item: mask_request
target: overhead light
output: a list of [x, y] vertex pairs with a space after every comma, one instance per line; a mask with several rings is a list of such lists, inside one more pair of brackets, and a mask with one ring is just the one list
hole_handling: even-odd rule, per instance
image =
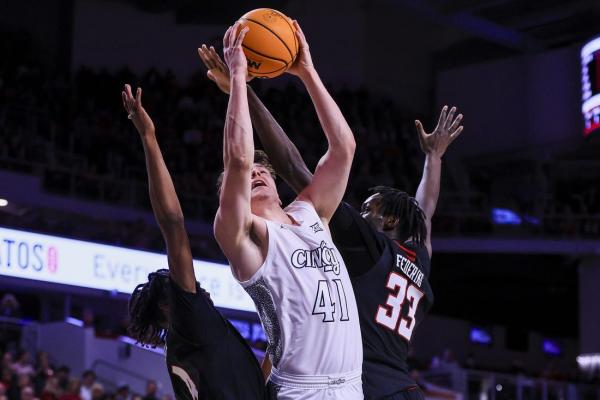
[[8, 201], [5, 199], [0, 199], [0, 207], [4, 207], [8, 205]]

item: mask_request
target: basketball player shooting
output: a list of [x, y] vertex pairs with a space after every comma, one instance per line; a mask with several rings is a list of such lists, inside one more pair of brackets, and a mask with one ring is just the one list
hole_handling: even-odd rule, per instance
[[[374, 194], [364, 201], [361, 214], [346, 203], [341, 204], [329, 224], [333, 238], [347, 263], [358, 303], [364, 349], [363, 386], [366, 399], [421, 399], [423, 395], [410, 376], [407, 363], [408, 349], [415, 328], [422, 320], [433, 301], [433, 294], [428, 282], [431, 252], [431, 220], [434, 214], [439, 196], [442, 158], [448, 147], [462, 132], [462, 114], [455, 118], [456, 108], [443, 107], [437, 125], [432, 133], [426, 133], [420, 121], [415, 121], [421, 147], [426, 156], [423, 174], [415, 198], [399, 190], [381, 186], [373, 189]], [[281, 127], [254, 93], [249, 89], [248, 96], [253, 123], [261, 140], [277, 171], [296, 193], [300, 192], [312, 181], [312, 176], [298, 151]], [[208, 77], [216, 83], [223, 92], [228, 93], [229, 71], [214, 49], [203, 46], [199, 51], [201, 58], [208, 69]]]
[[202, 289], [195, 279], [191, 251], [182, 212], [173, 183], [162, 156], [155, 134], [154, 124], [142, 105], [142, 89], [138, 88], [134, 99], [129, 85], [125, 85], [122, 95], [124, 107], [140, 136], [145, 154], [151, 204], [155, 216], [166, 243], [169, 269], [162, 269], [149, 274], [147, 282], [136, 287], [132, 294], [129, 307], [130, 319], [129, 333], [142, 345], [155, 346], [166, 342], [166, 361], [176, 398], [193, 400], [208, 399], [269, 399], [260, 367], [251, 349], [238, 332], [215, 308], [207, 292]]
[[264, 158], [255, 158], [253, 138], [246, 83], [247, 63], [241, 45], [248, 28], [239, 29], [239, 24], [229, 28], [224, 38], [224, 58], [230, 72], [230, 95], [224, 131], [223, 150], [224, 171], [220, 188], [220, 204], [214, 223], [215, 237], [230, 263], [233, 274], [253, 299], [269, 340], [268, 352], [273, 366], [269, 382], [277, 391], [277, 399], [362, 399], [361, 371], [362, 351], [357, 307], [345, 265], [333, 243], [327, 226], [340, 202], [345, 191], [355, 148], [353, 135], [341, 112], [325, 88], [313, 66], [307, 42], [298, 24], [294, 23], [300, 45], [299, 57], [288, 72], [299, 77], [311, 97], [328, 142], [328, 150], [322, 158], [311, 181], [288, 207], [282, 208], [270, 165]]

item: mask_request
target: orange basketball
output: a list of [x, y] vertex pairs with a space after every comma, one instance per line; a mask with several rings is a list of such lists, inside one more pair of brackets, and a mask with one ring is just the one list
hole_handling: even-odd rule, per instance
[[248, 71], [250, 75], [262, 78], [272, 78], [282, 74], [291, 66], [297, 56], [299, 45], [291, 19], [277, 10], [265, 8], [251, 10], [240, 18], [241, 28], [248, 26], [249, 30], [242, 44], [248, 63]]

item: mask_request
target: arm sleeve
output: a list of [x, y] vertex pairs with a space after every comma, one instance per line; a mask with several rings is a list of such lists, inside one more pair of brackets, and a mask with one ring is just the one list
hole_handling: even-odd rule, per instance
[[181, 338], [193, 345], [200, 346], [218, 342], [219, 338], [224, 336], [226, 328], [226, 324], [220, 312], [216, 309], [211, 300], [208, 293], [196, 282], [196, 293], [187, 292], [182, 289], [172, 280], [170, 280], [170, 329], [175, 330]]
[[353, 207], [343, 201], [334, 214], [330, 221], [329, 226], [333, 240], [342, 256], [349, 272], [350, 276], [358, 276], [367, 272], [373, 267], [379, 259], [384, 248], [385, 242], [381, 234], [374, 229]]

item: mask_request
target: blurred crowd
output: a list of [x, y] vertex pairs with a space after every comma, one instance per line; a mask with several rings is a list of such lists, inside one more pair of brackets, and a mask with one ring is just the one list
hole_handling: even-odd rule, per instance
[[47, 352], [38, 352], [34, 361], [32, 361], [29, 352], [22, 350], [15, 353], [8, 351], [0, 352], [1, 359], [0, 372], [0, 400], [154, 400], [173, 400], [168, 396], [159, 397], [157, 383], [152, 380], [147, 382], [146, 392], [142, 394], [133, 393], [127, 383], [120, 383], [113, 389], [109, 390], [107, 385], [99, 382], [94, 371], [86, 370], [79, 376], [74, 376], [68, 366], [54, 366]]
[[[143, 87], [145, 105], [156, 124], [158, 137], [187, 218], [210, 223], [216, 210], [215, 181], [222, 168], [221, 153], [223, 121], [228, 97], [206, 78], [198, 60], [198, 72], [183, 84], [172, 73], [150, 69], [138, 76], [126, 68], [113, 72], [83, 68], [70, 75], [49, 71], [36, 61], [34, 47], [26, 35], [2, 32], [0, 50], [12, 56], [0, 59], [0, 168], [39, 176], [46, 192], [149, 210], [143, 151], [136, 133], [122, 108], [120, 92], [124, 83]], [[443, 187], [433, 229], [440, 234], [524, 234], [541, 233], [557, 236], [597, 237], [600, 233], [600, 216], [594, 186], [596, 178], [567, 179], [551, 167], [554, 161], [536, 165], [513, 163], [472, 164], [454, 159], [452, 164], [445, 163]], [[358, 144], [347, 196], [349, 202], [357, 206], [375, 184], [393, 185], [414, 194], [421, 175], [422, 160], [413, 120], [422, 116], [409, 114], [390, 101], [364, 89], [341, 89], [332, 92], [353, 130]], [[129, 222], [103, 221], [100, 217], [57, 217], [55, 211], [39, 208], [14, 217], [2, 216], [7, 224], [66, 235], [142, 248], [163, 249], [160, 234], [153, 225], [140, 221]], [[310, 99], [304, 90], [294, 85], [276, 89], [256, 80], [250, 83], [299, 148], [309, 167], [313, 168], [324, 151], [326, 142]], [[204, 236], [193, 240], [199, 257], [221, 258], [212, 238]], [[519, 216], [519, 223], [497, 224], [492, 217], [493, 208], [505, 208]], [[433, 128], [436, 115], [423, 119], [427, 128]], [[293, 196], [283, 184], [281, 189], [284, 202]]]

